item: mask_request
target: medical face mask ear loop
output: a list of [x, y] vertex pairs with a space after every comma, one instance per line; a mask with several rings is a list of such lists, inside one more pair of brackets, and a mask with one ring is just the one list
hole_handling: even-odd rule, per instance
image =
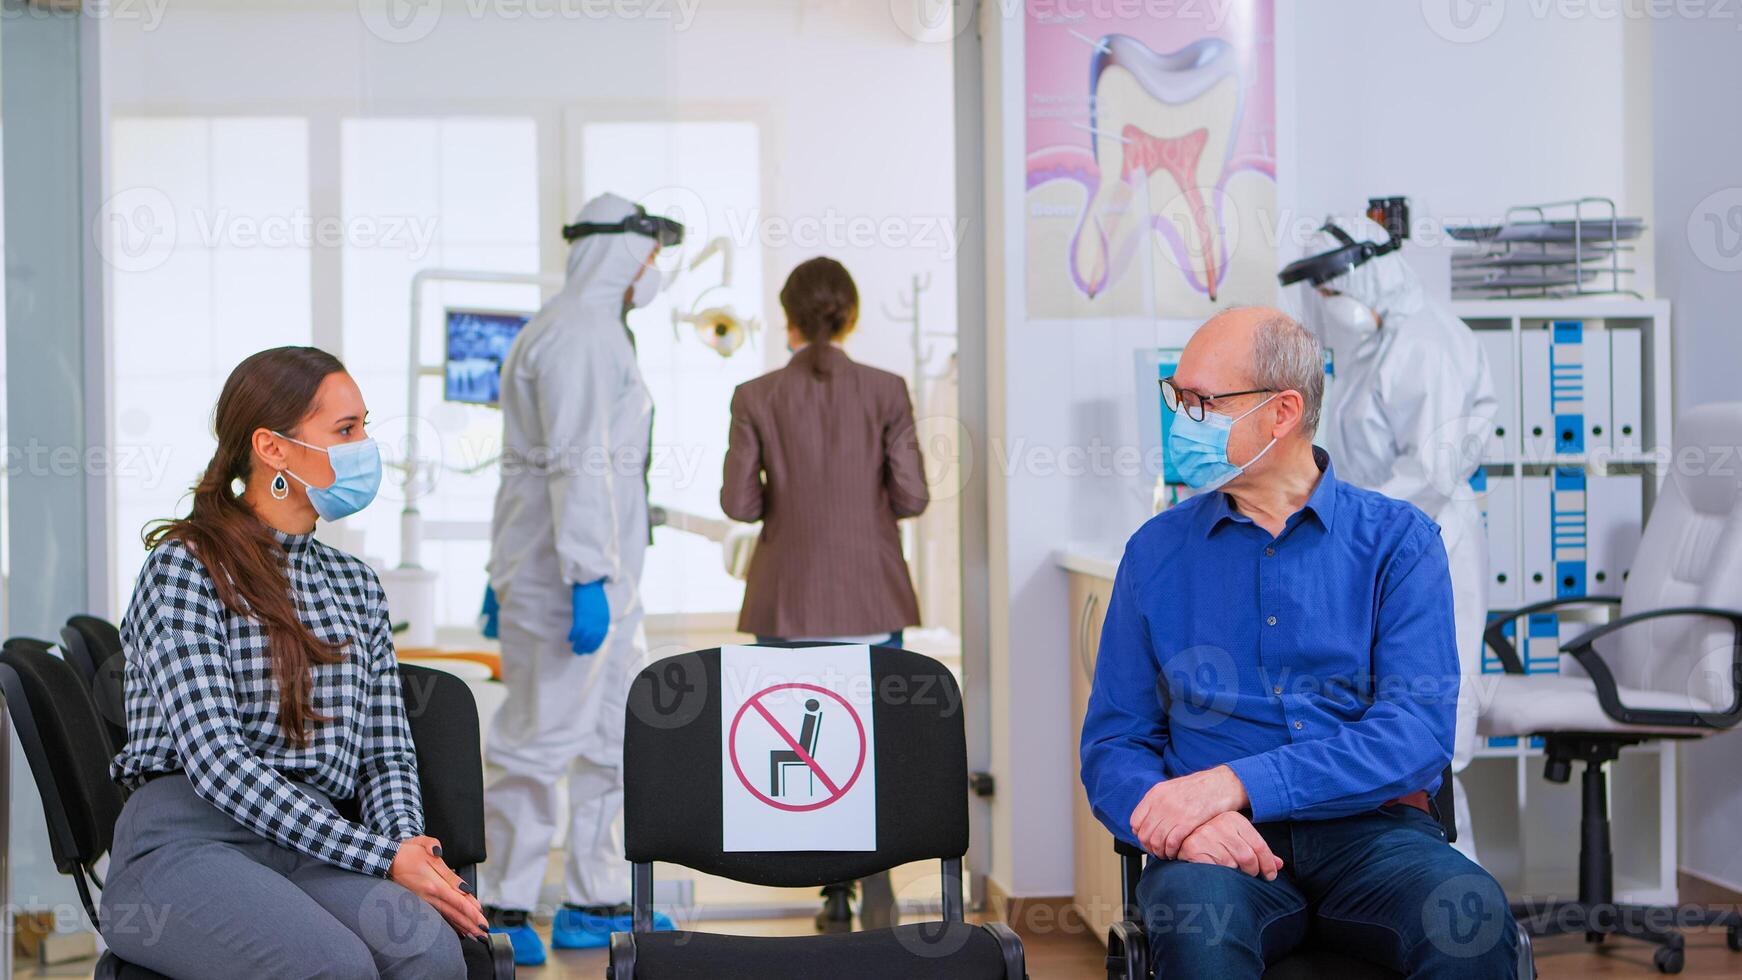
[[270, 485], [269, 490], [272, 497], [277, 500], [285, 500], [289, 493], [288, 482], [285, 478], [285, 474], [282, 470], [277, 472]]

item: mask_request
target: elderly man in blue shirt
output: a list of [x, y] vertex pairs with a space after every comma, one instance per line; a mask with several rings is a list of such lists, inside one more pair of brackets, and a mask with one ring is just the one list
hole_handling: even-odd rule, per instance
[[1518, 942], [1504, 894], [1489, 874], [1447, 844], [1431, 802], [1452, 751], [1459, 672], [1446, 553], [1435, 525], [1414, 506], [1340, 482], [1325, 451], [1312, 445], [1325, 383], [1320, 346], [1309, 332], [1277, 310], [1253, 307], [1228, 310], [1205, 323], [1183, 351], [1175, 376], [1162, 382], [1164, 402], [1172, 412], [1169, 455], [1197, 495], [1151, 519], [1129, 540], [1113, 586], [1081, 742], [1082, 778], [1094, 813], [1116, 836], [1153, 854], [1137, 889], [1159, 978], [1255, 977], [1308, 936], [1418, 978], [1513, 977]]

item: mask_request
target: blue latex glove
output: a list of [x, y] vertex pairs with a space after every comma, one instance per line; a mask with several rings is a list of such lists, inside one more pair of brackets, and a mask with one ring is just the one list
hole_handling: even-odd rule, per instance
[[605, 591], [605, 581], [601, 579], [594, 582], [572, 585], [572, 623], [568, 638], [575, 654], [582, 655], [594, 653], [602, 644], [608, 631], [610, 616], [609, 606]]
[[492, 586], [487, 585], [480, 614], [480, 627], [483, 637], [490, 639], [498, 639], [499, 623], [499, 606], [497, 598]]

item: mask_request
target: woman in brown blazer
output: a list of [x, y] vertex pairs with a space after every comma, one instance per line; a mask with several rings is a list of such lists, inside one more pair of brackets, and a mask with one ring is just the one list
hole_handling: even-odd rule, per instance
[[[901, 646], [904, 628], [919, 624], [918, 605], [900, 543], [897, 519], [921, 515], [929, 500], [906, 382], [895, 374], [854, 363], [839, 346], [857, 323], [858, 293], [850, 275], [837, 261], [819, 257], [796, 266], [779, 295], [788, 323], [789, 364], [737, 387], [731, 403], [731, 427], [721, 495], [722, 510], [735, 521], [763, 523], [751, 560], [738, 628], [762, 641], [823, 639]], [[887, 873], [866, 880], [860, 920], [866, 929], [894, 926], [897, 907]], [[817, 928], [830, 932], [851, 930], [853, 883], [826, 886]]]
[[723, 512], [735, 520], [763, 524], [751, 561], [738, 628], [763, 640], [825, 639], [900, 645], [903, 629], [919, 623], [917, 600], [901, 549], [897, 520], [922, 514], [929, 500], [906, 382], [898, 375], [853, 362], [839, 346], [856, 324], [859, 297], [849, 273], [833, 259], [815, 258], [795, 267], [780, 293], [793, 355], [787, 365], [739, 386], [734, 393], [721, 499]]

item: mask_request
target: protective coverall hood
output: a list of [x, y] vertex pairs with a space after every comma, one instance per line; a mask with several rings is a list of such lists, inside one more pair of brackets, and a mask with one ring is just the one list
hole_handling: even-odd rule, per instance
[[[613, 310], [620, 310], [625, 294], [641, 273], [645, 262], [657, 244], [653, 238], [631, 232], [608, 234], [591, 234], [573, 241], [568, 254], [564, 292], [591, 305], [596, 302]], [[620, 221], [635, 212], [634, 203], [615, 194], [606, 193], [592, 199], [577, 214], [575, 222], [610, 223]]]
[[[1391, 326], [1393, 319], [1404, 320], [1419, 312], [1427, 301], [1418, 277], [1399, 252], [1394, 251], [1371, 259], [1324, 283], [1323, 288], [1336, 291], [1370, 309], [1379, 319], [1383, 328]], [[1299, 288], [1305, 290], [1304, 313], [1310, 325], [1321, 332], [1321, 338], [1343, 357], [1360, 355], [1359, 341], [1373, 334], [1368, 331], [1349, 336], [1333, 336], [1324, 326], [1331, 318], [1325, 314], [1325, 300], [1312, 285], [1302, 284]], [[1364, 215], [1331, 218], [1327, 223], [1336, 225], [1357, 242], [1385, 243], [1391, 239], [1387, 230]], [[1318, 231], [1306, 244], [1304, 254], [1311, 255], [1339, 248], [1343, 243], [1326, 231]]]

